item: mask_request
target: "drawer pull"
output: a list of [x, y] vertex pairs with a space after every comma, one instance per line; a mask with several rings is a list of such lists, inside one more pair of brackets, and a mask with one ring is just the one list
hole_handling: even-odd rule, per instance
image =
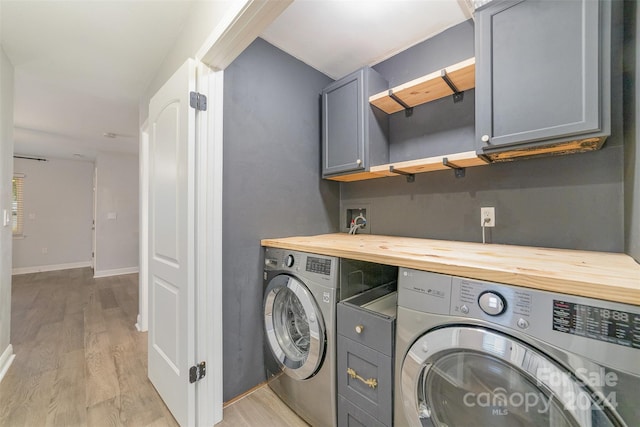
[[347, 368], [347, 374], [353, 379], [357, 379], [359, 380], [371, 388], [374, 389], [377, 387], [378, 383], [377, 384], [377, 379], [373, 378], [365, 379], [357, 374], [356, 371], [350, 368]]
[[361, 334], [363, 332], [364, 328], [364, 326], [362, 325], [358, 325], [354, 327], [356, 328], [355, 329], [356, 333]]

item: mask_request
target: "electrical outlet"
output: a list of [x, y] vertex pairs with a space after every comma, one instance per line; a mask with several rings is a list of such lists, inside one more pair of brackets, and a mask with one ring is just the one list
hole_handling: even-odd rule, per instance
[[488, 227], [495, 227], [495, 208], [493, 207], [481, 207], [481, 226]]

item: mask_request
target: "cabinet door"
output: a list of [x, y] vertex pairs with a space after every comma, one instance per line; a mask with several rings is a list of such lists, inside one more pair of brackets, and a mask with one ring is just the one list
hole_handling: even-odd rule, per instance
[[476, 13], [476, 109], [476, 135], [481, 152], [495, 147], [581, 135], [599, 131], [601, 126], [600, 107], [600, 54], [600, 28], [599, 11], [602, 6], [600, 1], [581, 0], [548, 1], [542, 0], [512, 0], [491, 4]]
[[385, 425], [373, 418], [370, 414], [358, 407], [342, 396], [338, 395], [338, 427], [385, 427]]
[[363, 170], [365, 166], [364, 161], [364, 111], [363, 100], [365, 96], [364, 89], [364, 70], [361, 69], [335, 82], [324, 90], [322, 94], [323, 124], [323, 176], [352, 171]]
[[391, 426], [393, 418], [392, 412], [393, 400], [393, 363], [392, 358], [370, 348], [349, 339], [338, 334], [337, 347], [338, 393], [385, 425]]

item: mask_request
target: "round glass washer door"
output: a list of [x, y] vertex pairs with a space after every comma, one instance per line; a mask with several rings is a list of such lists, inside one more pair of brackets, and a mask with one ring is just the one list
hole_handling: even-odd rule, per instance
[[264, 320], [267, 339], [272, 353], [286, 375], [296, 379], [307, 379], [316, 373], [322, 362], [326, 345], [324, 321], [313, 296], [303, 283], [291, 276], [285, 275], [278, 275], [271, 280], [265, 292], [264, 303]]
[[401, 391], [405, 416], [412, 427], [444, 427], [467, 426], [517, 427], [605, 427], [622, 425], [604, 397], [600, 398], [582, 385], [569, 373], [543, 354], [519, 341], [501, 333], [481, 328], [456, 326], [439, 329], [426, 333], [413, 344], [403, 361], [401, 376]]

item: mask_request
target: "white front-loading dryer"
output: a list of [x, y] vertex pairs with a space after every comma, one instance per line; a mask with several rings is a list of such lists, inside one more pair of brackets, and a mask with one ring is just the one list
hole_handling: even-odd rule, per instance
[[455, 426], [502, 427], [581, 427], [640, 426], [640, 408], [636, 397], [640, 386], [640, 307], [574, 296], [401, 268], [398, 283], [398, 297], [394, 423], [396, 427]]

